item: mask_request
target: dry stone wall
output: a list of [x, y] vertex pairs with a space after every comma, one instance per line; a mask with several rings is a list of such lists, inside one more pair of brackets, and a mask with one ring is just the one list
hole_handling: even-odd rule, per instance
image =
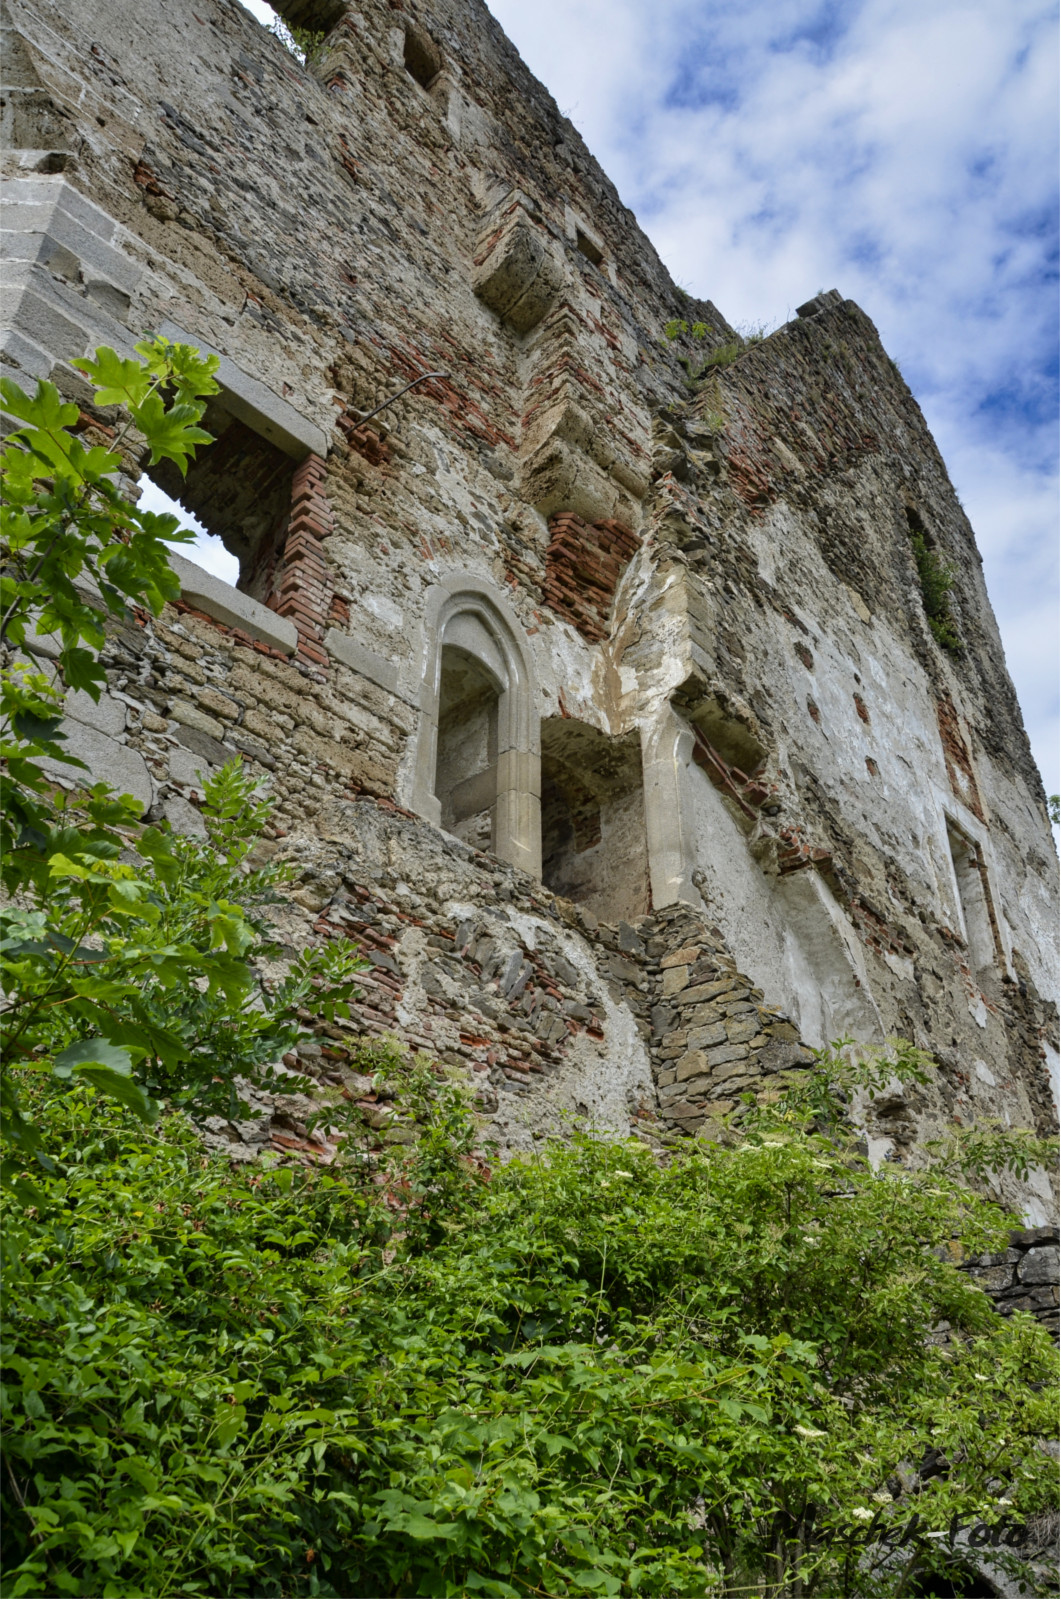
[[1059, 1230], [1055, 1225], [1012, 1231], [1007, 1250], [997, 1253], [988, 1253], [963, 1264], [963, 1268], [992, 1298], [1000, 1315], [1008, 1316], [1017, 1311], [1030, 1313], [1057, 1338], [1059, 1330]]
[[[219, 441], [176, 490], [242, 563], [238, 590], [184, 564], [180, 605], [113, 629], [105, 656], [111, 691], [99, 708], [72, 696], [67, 724], [77, 753], [140, 800], [145, 815], [196, 829], [200, 773], [239, 752], [277, 800], [269, 849], [292, 859], [301, 876], [284, 917], [288, 946], [345, 931], [375, 956], [357, 1029], [393, 1033], [467, 1077], [500, 1145], [517, 1149], [574, 1118], [657, 1142], [698, 1136], [748, 1093], [768, 1093], [829, 1039], [909, 1037], [935, 1058], [931, 1085], [881, 1102], [864, 1129], [874, 1159], [915, 1162], [924, 1139], [989, 1117], [1045, 1132], [1055, 1126], [1048, 1067], [1057, 1063], [1056, 862], [1043, 802], [967, 520], [918, 407], [864, 312], [832, 291], [761, 342], [743, 345], [715, 305], [683, 296], [577, 134], [477, 0], [288, 0], [281, 13], [324, 36], [303, 65], [233, 0], [112, 1], [2, 0], [8, 68], [3, 363], [23, 382], [47, 376], [80, 405], [86, 440], [114, 437], [69, 358], [103, 342], [125, 351], [149, 328], [219, 354], [222, 392], [206, 419]], [[946, 650], [928, 626], [914, 556], [913, 533], [956, 571], [951, 612], [962, 649]], [[350, 1042], [323, 1043], [308, 1021], [305, 1065], [367, 1106], [366, 1140], [388, 1121], [362, 1085], [348, 1084]], [[1047, 1174], [1010, 1193], [1031, 1227], [1049, 1226], [1053, 1202]], [[295, 1102], [267, 1139], [309, 1158]], [[130, 437], [125, 468], [130, 489], [147, 469]], [[485, 851], [440, 828], [444, 813]], [[453, 727], [473, 701], [481, 728]]]

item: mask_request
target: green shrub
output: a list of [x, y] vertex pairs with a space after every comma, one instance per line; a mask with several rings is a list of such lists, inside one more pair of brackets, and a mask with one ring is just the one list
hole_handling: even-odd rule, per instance
[[[165, 1115], [150, 1133], [119, 1107], [41, 1079], [29, 1092], [57, 1159], [36, 1213], [7, 1200], [11, 1268], [2, 1361], [5, 1401], [5, 1595], [712, 1595], [742, 1587], [821, 1596], [900, 1593], [919, 1563], [939, 1565], [940, 1541], [915, 1539], [902, 1576], [859, 1555], [857, 1533], [871, 1513], [894, 1540], [917, 1512], [922, 1530], [1027, 1517], [1051, 1502], [1054, 1474], [1037, 1443], [1053, 1424], [1048, 1385], [1056, 1361], [1048, 1336], [1021, 1314], [1003, 1323], [950, 1258], [999, 1240], [999, 1212], [939, 1174], [871, 1169], [838, 1137], [829, 1061], [811, 1098], [788, 1100], [738, 1144], [689, 1151], [662, 1168], [639, 1143], [572, 1142], [492, 1173], [470, 1155], [475, 1133], [456, 1090], [419, 1064], [406, 1080], [423, 1133], [384, 1170], [233, 1170], [202, 1155], [180, 1113]], [[946, 1471], [917, 1475], [929, 1447]], [[946, 1345], [932, 1338], [942, 1319], [955, 1331]]]
[[268, 30], [301, 65], [311, 65], [319, 58], [328, 35], [327, 30], [317, 30], [307, 27], [286, 24], [279, 16], [273, 18]]

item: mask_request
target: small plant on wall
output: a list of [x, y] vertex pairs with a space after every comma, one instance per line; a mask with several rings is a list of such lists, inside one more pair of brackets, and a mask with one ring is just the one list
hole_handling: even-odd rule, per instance
[[955, 568], [941, 558], [932, 547], [919, 514], [912, 508], [907, 507], [906, 513], [912, 548], [920, 582], [923, 604], [930, 629], [938, 644], [953, 654], [960, 654], [964, 648], [951, 608], [950, 597], [956, 574]]

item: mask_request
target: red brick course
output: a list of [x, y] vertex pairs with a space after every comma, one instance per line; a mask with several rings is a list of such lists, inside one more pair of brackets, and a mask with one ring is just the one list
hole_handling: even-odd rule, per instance
[[291, 489], [291, 511], [274, 580], [274, 587], [267, 604], [280, 615], [295, 623], [299, 638], [298, 658], [319, 665], [328, 664], [323, 639], [333, 613], [333, 578], [320, 543], [333, 532], [334, 522], [330, 504], [322, 489], [327, 469], [323, 459], [311, 453], [294, 471]]
[[547, 551], [543, 596], [548, 605], [568, 621], [588, 640], [595, 643], [605, 637], [611, 605], [622, 573], [642, 542], [637, 535], [614, 520], [605, 520], [592, 525], [572, 512], [558, 512], [549, 519], [550, 541]]

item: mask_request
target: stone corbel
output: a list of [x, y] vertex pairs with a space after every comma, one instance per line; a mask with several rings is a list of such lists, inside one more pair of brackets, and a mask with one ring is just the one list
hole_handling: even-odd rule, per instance
[[528, 208], [534, 204], [521, 197], [510, 201], [500, 224], [487, 234], [476, 260], [472, 281], [476, 295], [507, 325], [520, 334], [527, 334], [540, 323], [557, 299], [565, 281], [565, 268], [544, 228], [531, 217]]

